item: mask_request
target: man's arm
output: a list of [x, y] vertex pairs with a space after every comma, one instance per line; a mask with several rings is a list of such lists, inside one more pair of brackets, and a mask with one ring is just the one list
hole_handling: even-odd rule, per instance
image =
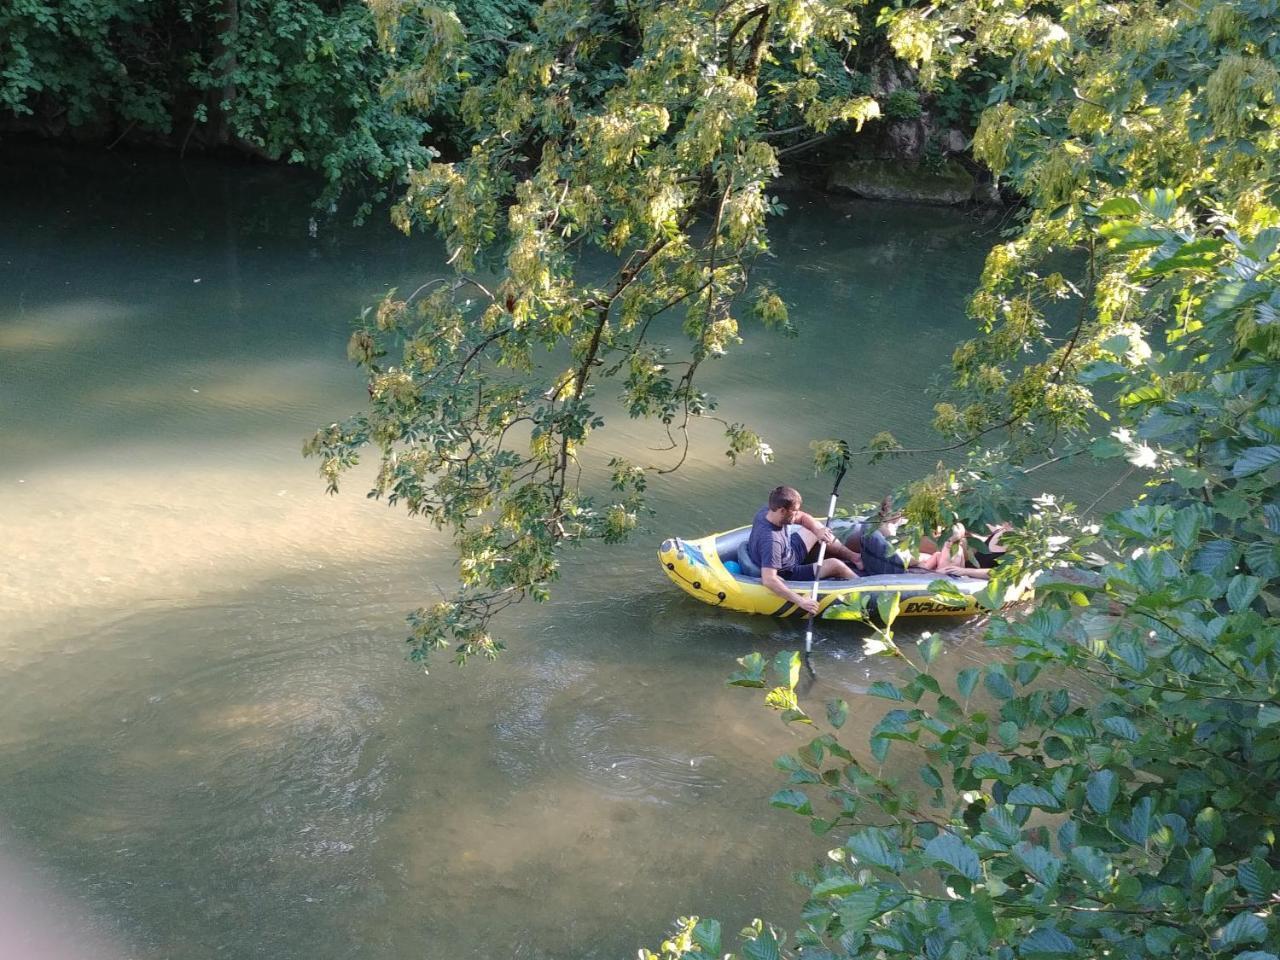
[[764, 567], [761, 571], [761, 581], [763, 585], [776, 594], [794, 604], [808, 613], [815, 614], [818, 608], [818, 604], [810, 598], [791, 590], [779, 576], [776, 568]]
[[945, 566], [940, 572], [950, 576], [961, 576], [974, 579], [989, 580], [992, 572], [990, 569], [973, 567], [968, 567], [957, 565]]
[[819, 542], [833, 542], [835, 538], [834, 533], [827, 527], [820, 523], [808, 513], [801, 511], [794, 516], [793, 521], [816, 535]]

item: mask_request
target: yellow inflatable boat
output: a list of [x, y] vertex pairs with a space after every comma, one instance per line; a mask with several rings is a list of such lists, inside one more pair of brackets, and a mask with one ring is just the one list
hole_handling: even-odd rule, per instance
[[[804, 616], [803, 611], [763, 586], [759, 578], [742, 572], [738, 559], [752, 528], [748, 526], [691, 540], [672, 538], [663, 541], [657, 554], [668, 577], [685, 592], [703, 602], [740, 612], [781, 617]], [[897, 596], [898, 617], [939, 616], [972, 616], [985, 611], [975, 596], [988, 588], [990, 581], [964, 577], [942, 577], [932, 572], [907, 572], [903, 574], [861, 577], [854, 580], [820, 580], [818, 590], [819, 616], [824, 619], [864, 620], [883, 615]], [[1002, 604], [1013, 603], [1028, 594], [1027, 583], [1006, 589]], [[832, 521], [830, 526], [841, 539], [850, 532], [857, 519]], [[813, 582], [788, 581], [788, 585], [799, 594], [810, 596]], [[935, 592], [929, 588], [941, 579], [949, 585], [945, 591]]]

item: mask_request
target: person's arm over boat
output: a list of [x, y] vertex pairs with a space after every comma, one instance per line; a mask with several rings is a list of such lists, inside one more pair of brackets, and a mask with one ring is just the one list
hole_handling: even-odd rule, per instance
[[812, 515], [799, 510], [794, 516], [791, 522], [799, 525], [814, 534], [819, 543], [833, 544], [837, 538], [832, 530], [819, 522]]
[[778, 570], [770, 567], [762, 567], [761, 572], [761, 583], [776, 594], [792, 603], [812, 616], [817, 613], [819, 606], [815, 600], [791, 590], [779, 575]]

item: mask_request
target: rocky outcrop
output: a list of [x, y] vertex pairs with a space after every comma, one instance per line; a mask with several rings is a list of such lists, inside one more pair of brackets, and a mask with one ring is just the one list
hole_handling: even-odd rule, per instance
[[958, 160], [948, 159], [937, 162], [923, 163], [897, 159], [857, 159], [841, 162], [830, 169], [826, 188], [833, 192], [843, 192], [869, 199], [902, 201], [932, 204], [957, 205], [973, 201], [978, 185], [974, 177]]
[[828, 191], [851, 194], [869, 199], [951, 205], [969, 204], [1001, 205], [999, 190], [969, 156], [970, 136], [964, 131], [941, 121], [930, 112], [931, 100], [919, 97], [914, 75], [892, 61], [883, 61], [872, 67], [872, 90], [886, 114], [824, 151], [826, 162], [824, 185]]

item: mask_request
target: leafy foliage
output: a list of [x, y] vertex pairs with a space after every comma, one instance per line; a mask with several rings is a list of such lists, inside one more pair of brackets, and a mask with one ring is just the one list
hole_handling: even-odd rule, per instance
[[[765, 219], [783, 208], [764, 188], [777, 173], [777, 155], [766, 124], [773, 108], [784, 101], [814, 133], [876, 116], [876, 101], [836, 84], [824, 88], [819, 54], [853, 42], [858, 22], [845, 4], [826, 0], [773, 4], [695, 0], [629, 3], [548, 0], [535, 17], [531, 41], [511, 49], [503, 72], [466, 88], [459, 110], [473, 145], [466, 158], [415, 170], [394, 218], [404, 230], [428, 226], [443, 234], [457, 275], [430, 281], [404, 299], [394, 296], [367, 314], [351, 341], [351, 356], [369, 372], [370, 410], [320, 432], [308, 443], [332, 489], [368, 444], [381, 464], [374, 496], [386, 496], [452, 532], [459, 547], [463, 593], [413, 617], [412, 657], [452, 644], [459, 659], [496, 650], [487, 625], [493, 614], [525, 596], [543, 597], [557, 575], [560, 544], [623, 538], [636, 522], [647, 475], [682, 462], [691, 423], [711, 419], [724, 430], [728, 457], [770, 457], [768, 445], [747, 426], [719, 417], [716, 400], [698, 388], [699, 370], [739, 343], [738, 298], [748, 289], [750, 259], [767, 249]], [[594, 391], [608, 382], [632, 417], [657, 420], [671, 437], [672, 463], [609, 463], [613, 490], [607, 500], [593, 499], [581, 485], [589, 436], [603, 426]], [[400, 75], [397, 90], [425, 107], [459, 84], [466, 44], [449, 12], [419, 7], [413, 24], [434, 53]], [[755, 319], [767, 328], [789, 329], [786, 307], [770, 289], [755, 289]], [[656, 319], [671, 310], [682, 315], [683, 350], [658, 334]], [[384, 42], [392, 42], [405, 23], [390, 6], [378, 16]], [[773, 107], [762, 106], [763, 64], [775, 62], [790, 71], [769, 81]], [[489, 267], [498, 273], [495, 282], [476, 275]]]
[[142, 124], [149, 128], [168, 131], [170, 122], [167, 93], [168, 79], [166, 68], [150, 63], [148, 35], [153, 28], [152, 15], [159, 5], [152, 3], [65, 4], [44, 0], [25, 0], [0, 7], [0, 107], [13, 114], [32, 114], [39, 102], [56, 103], [72, 126], [88, 123], [111, 101], [121, 122]]
[[[365, 4], [322, 0], [112, 0], [95, 4], [26, 0], [0, 8], [0, 110], [48, 127], [99, 129], [104, 135], [170, 139], [177, 145], [231, 145], [272, 159], [303, 165], [324, 174], [327, 187], [318, 202], [325, 205], [358, 184], [367, 209], [411, 167], [429, 162], [428, 119], [409, 102], [381, 95], [387, 77], [431, 53], [420, 28], [399, 30], [395, 45], [379, 46], [373, 11]], [[435, 104], [436, 119], [449, 125], [468, 79], [496, 71], [502, 58], [496, 53], [524, 35], [533, 7], [531, 0], [462, 0], [452, 13], [476, 41], [454, 87]], [[413, 6], [396, 5], [409, 21]]]
[[915, 119], [923, 113], [919, 95], [915, 90], [907, 89], [898, 89], [887, 96], [883, 108], [883, 112], [886, 117], [893, 120], [902, 120]]
[[[311, 167], [326, 176], [326, 188], [318, 201], [325, 206], [359, 183], [366, 212], [410, 166], [428, 162], [432, 152], [422, 144], [430, 128], [421, 116], [381, 96], [380, 85], [399, 60], [378, 49], [371, 12], [364, 4], [334, 5], [332, 10], [319, 3], [284, 0], [240, 1], [235, 26], [220, 44], [200, 46], [190, 52], [186, 82], [205, 97], [194, 118], [201, 125], [224, 124], [230, 141], [273, 159]], [[217, 7], [193, 8], [187, 13], [196, 22], [213, 20]]]

